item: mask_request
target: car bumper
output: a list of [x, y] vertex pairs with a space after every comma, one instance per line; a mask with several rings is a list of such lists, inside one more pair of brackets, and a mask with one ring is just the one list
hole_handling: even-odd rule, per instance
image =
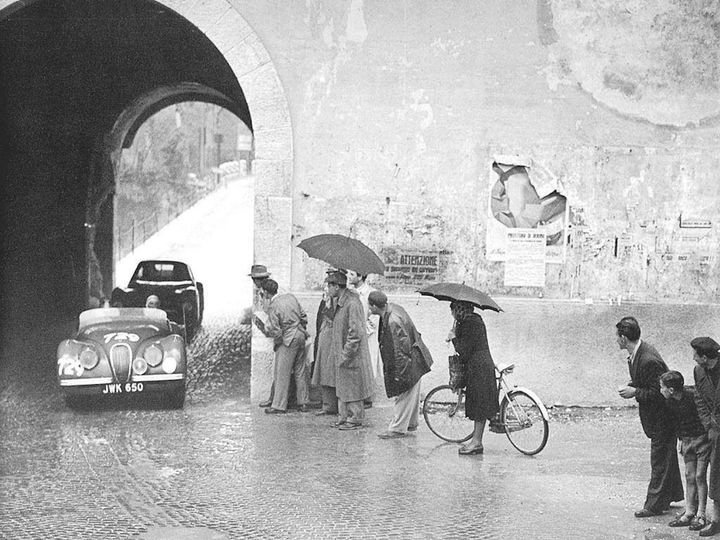
[[180, 372], [172, 374], [162, 374], [135, 376], [132, 381], [124, 383], [118, 383], [111, 377], [68, 379], [61, 379], [59, 383], [65, 395], [136, 395], [173, 392], [184, 388], [186, 376]]

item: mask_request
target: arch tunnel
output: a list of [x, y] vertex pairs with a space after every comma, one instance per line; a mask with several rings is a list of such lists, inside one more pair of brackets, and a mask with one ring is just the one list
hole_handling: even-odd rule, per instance
[[201, 30], [166, 6], [146, 0], [39, 0], [13, 3], [0, 10], [0, 105], [2, 188], [2, 328], [4, 336], [34, 321], [71, 319], [86, 306], [93, 281], [109, 298], [113, 269], [113, 192], [121, 148], [130, 146], [137, 129], [151, 114], [180, 101], [206, 101], [226, 108], [253, 130], [248, 105], [238, 79], [222, 54]]

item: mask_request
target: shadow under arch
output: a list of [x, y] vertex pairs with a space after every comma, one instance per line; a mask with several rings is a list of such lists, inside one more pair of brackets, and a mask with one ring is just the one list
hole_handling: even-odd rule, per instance
[[[203, 84], [188, 82], [181, 82], [177, 84], [159, 87], [135, 99], [126, 109], [121, 112], [109, 133], [95, 140], [93, 154], [90, 166], [85, 222], [85, 249], [87, 256], [86, 264], [88, 268], [88, 304], [91, 299], [109, 298], [108, 281], [114, 282], [113, 267], [108, 265], [107, 257], [98, 255], [113, 250], [107, 238], [98, 238], [97, 232], [99, 224], [102, 231], [108, 228], [106, 216], [112, 214], [112, 196], [116, 189], [122, 150], [131, 147], [135, 136], [144, 122], [161, 110], [178, 103], [191, 101], [210, 103], [221, 107], [233, 113], [251, 129], [252, 121], [245, 107], [216, 90]], [[99, 246], [101, 241], [105, 246]]]
[[[235, 114], [254, 132], [254, 172], [260, 200], [279, 195], [292, 199], [292, 130], [288, 103], [274, 64], [258, 36], [233, 5], [225, 0], [208, 0], [201, 2], [136, 0], [96, 4], [78, 3], [65, 0], [0, 0], [0, 25], [5, 36], [3, 75], [7, 85], [7, 124], [17, 131], [5, 189], [18, 195], [3, 202], [8, 223], [32, 224], [13, 231], [16, 237], [6, 242], [30, 260], [47, 259], [37, 276], [27, 276], [10, 305], [20, 305], [22, 293], [38, 296], [28, 304], [41, 305], [40, 298], [52, 298], [53, 306], [46, 303], [38, 309], [50, 312], [62, 305], [67, 315], [84, 306], [78, 292], [85, 291], [92, 264], [98, 264], [107, 278], [112, 272], [112, 219], [105, 219], [114, 189], [117, 160], [122, 148], [130, 145], [140, 124], [157, 111], [179, 101], [203, 101], [215, 104]], [[56, 246], [70, 262], [61, 271], [42, 245], [26, 246], [26, 239], [37, 238], [41, 230]], [[21, 111], [39, 105], [42, 109], [32, 118]], [[19, 266], [4, 273], [5, 282], [10, 283], [11, 270], [22, 276]], [[27, 159], [27, 147], [42, 159]], [[290, 231], [290, 213], [280, 223]], [[255, 238], [268, 233], [256, 226]], [[68, 279], [74, 279], [73, 292], [67, 287]], [[147, 22], [157, 16], [157, 26]], [[52, 58], [64, 58], [61, 66]], [[53, 224], [48, 236], [47, 223]]]

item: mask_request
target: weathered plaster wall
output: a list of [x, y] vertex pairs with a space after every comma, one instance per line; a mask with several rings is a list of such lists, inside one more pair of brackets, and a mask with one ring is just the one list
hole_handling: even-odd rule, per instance
[[[563, 297], [628, 297], [640, 300], [718, 300], [718, 262], [699, 263], [700, 252], [717, 253], [718, 224], [705, 231], [699, 244], [682, 239], [678, 216], [713, 219], [720, 209], [717, 150], [720, 144], [718, 74], [718, 10], [715, 2], [570, 2], [563, 0], [426, 1], [314, 0], [303, 2], [233, 0], [265, 45], [288, 97], [293, 129], [294, 170], [292, 195], [294, 243], [309, 235], [328, 231], [352, 234], [377, 249], [433, 250], [446, 253], [444, 278], [470, 281], [499, 292]], [[548, 265], [546, 289], [503, 288], [503, 264], [485, 260], [485, 231], [491, 157], [497, 153], [528, 155], [535, 165], [531, 173], [553, 178], [568, 198], [576, 225], [564, 263]], [[293, 287], [316, 286], [322, 267], [293, 247]], [[687, 246], [692, 256], [684, 262], [665, 260]]]

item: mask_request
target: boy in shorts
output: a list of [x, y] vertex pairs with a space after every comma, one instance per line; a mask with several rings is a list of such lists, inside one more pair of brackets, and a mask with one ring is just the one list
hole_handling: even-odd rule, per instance
[[707, 434], [700, 420], [695, 403], [695, 392], [693, 387], [685, 387], [682, 374], [671, 370], [660, 376], [660, 391], [667, 401], [668, 408], [674, 415], [677, 425], [677, 434], [681, 444], [681, 453], [684, 460], [686, 484], [686, 505], [684, 513], [674, 519], [669, 523], [669, 527], [680, 527], [689, 526], [690, 530], [699, 531], [708, 524], [705, 516], [708, 491], [707, 473], [711, 447]]

